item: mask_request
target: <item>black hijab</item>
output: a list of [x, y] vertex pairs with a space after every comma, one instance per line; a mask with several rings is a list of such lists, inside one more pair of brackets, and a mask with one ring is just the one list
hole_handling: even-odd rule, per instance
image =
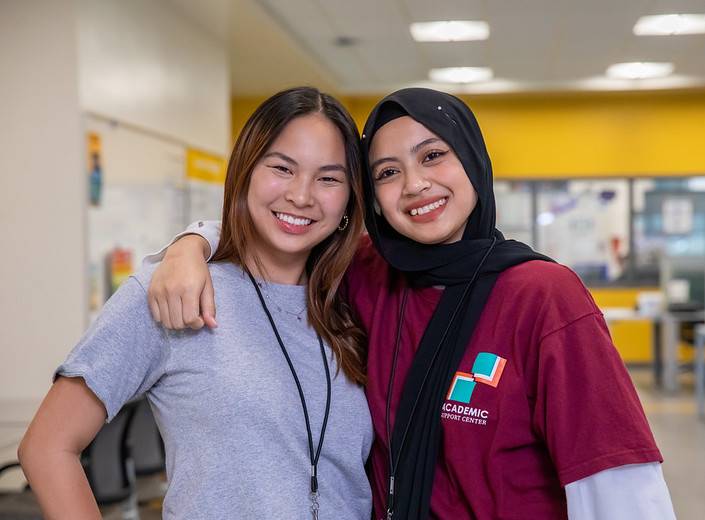
[[[432, 488], [441, 436], [440, 414], [445, 395], [462, 359], [483, 309], [498, 276], [505, 269], [530, 260], [552, 261], [521, 242], [506, 239], [495, 227], [496, 214], [490, 161], [478, 123], [467, 105], [452, 95], [424, 88], [408, 88], [389, 94], [373, 109], [363, 130], [362, 148], [367, 170], [364, 180], [367, 229], [377, 249], [390, 265], [404, 274], [413, 286], [445, 285], [441, 299], [425, 331], [405, 382], [390, 442], [390, 475], [394, 476], [393, 511], [395, 519], [422, 520], [428, 518]], [[377, 130], [387, 123], [401, 116], [409, 116], [426, 127], [449, 145], [458, 157], [478, 196], [477, 204], [472, 212], [461, 241], [446, 245], [423, 245], [396, 232], [386, 220], [374, 210], [374, 184], [369, 155], [371, 141]]]

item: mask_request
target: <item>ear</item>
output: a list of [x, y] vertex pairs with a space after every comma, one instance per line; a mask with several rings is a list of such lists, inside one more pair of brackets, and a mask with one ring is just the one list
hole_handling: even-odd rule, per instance
[[373, 203], [373, 207], [374, 211], [378, 216], [381, 216], [381, 209], [378, 202], [375, 197], [375, 199]]

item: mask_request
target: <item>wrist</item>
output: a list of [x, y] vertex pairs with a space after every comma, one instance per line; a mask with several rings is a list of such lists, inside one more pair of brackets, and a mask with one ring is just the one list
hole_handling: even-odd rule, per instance
[[200, 254], [204, 260], [208, 259], [210, 255], [210, 246], [207, 240], [198, 234], [188, 234], [179, 238], [175, 243], [168, 247], [165, 257], [190, 256]]

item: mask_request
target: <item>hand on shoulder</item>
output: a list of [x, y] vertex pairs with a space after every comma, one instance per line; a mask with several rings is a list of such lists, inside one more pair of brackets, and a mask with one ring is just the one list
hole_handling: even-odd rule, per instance
[[202, 237], [188, 235], [169, 247], [164, 259], [154, 272], [147, 294], [150, 310], [154, 319], [169, 329], [183, 329], [187, 327], [196, 330], [206, 325], [211, 328], [217, 327], [213, 285], [209, 269], [203, 255]]

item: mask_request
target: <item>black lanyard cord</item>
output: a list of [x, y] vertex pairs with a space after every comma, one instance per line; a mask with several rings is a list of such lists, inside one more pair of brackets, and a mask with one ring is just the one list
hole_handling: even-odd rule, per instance
[[395, 461], [392, 449], [392, 443], [390, 421], [391, 397], [401, 340], [401, 336], [408, 289], [404, 290], [397, 330], [396, 341], [393, 357], [393, 363], [388, 386], [386, 413], [386, 425], [388, 440], [390, 471], [388, 489], [387, 519], [392, 520], [394, 513], [395, 479], [398, 466], [410, 427], [419, 401], [432, 367], [450, 330], [458, 315], [465, 299], [475, 282], [485, 261], [496, 245], [497, 240], [495, 236], [492, 243], [478, 265], [470, 279], [466, 284], [461, 296], [439, 341], [436, 346], [431, 360], [423, 378], [419, 391], [415, 397], [409, 418], [404, 427], [397, 456]]
[[330, 411], [331, 393], [331, 380], [329, 368], [322, 339], [318, 333], [317, 336], [323, 361], [325, 371], [327, 388], [326, 389], [326, 404], [324, 416], [317, 448], [314, 455], [312, 432], [305, 398], [301, 384], [295, 369], [263, 296], [258, 284], [251, 273], [246, 271], [256, 291], [262, 306], [269, 320], [270, 324], [289, 367], [298, 391], [304, 415], [308, 438], [309, 455], [311, 464], [311, 493], [316, 494], [318, 490], [317, 467], [323, 443]]
[[394, 483], [395, 465], [392, 450], [391, 414], [391, 406], [392, 394], [396, 371], [402, 330], [402, 324], [404, 320], [405, 309], [409, 290], [405, 287], [400, 308], [393, 360], [390, 377], [388, 382], [387, 393], [386, 412], [385, 416], [386, 428], [389, 456], [390, 477], [388, 493], [388, 510], [393, 510], [394, 492]]

